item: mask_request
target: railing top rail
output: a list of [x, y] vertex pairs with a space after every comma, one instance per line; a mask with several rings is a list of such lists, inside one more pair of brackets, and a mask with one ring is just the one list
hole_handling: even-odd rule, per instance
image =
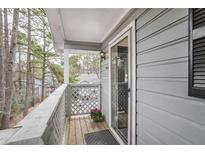
[[14, 127], [21, 128], [6, 142], [9, 144], [18, 144], [18, 141], [22, 141], [20, 142], [26, 144], [26, 141], [29, 140], [32, 142], [31, 139], [36, 143], [43, 144], [40, 138], [43, 134], [47, 126], [48, 121], [49, 121], [57, 107], [64, 92], [67, 86], [67, 84], [63, 84], [58, 88], [51, 94], [38, 106], [22, 120]]

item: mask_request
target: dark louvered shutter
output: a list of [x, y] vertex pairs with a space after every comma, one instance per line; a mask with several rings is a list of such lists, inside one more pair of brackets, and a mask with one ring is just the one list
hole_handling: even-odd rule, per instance
[[190, 9], [189, 12], [189, 60], [189, 95], [192, 96], [198, 97], [205, 98], [205, 9], [198, 8], [196, 9]]

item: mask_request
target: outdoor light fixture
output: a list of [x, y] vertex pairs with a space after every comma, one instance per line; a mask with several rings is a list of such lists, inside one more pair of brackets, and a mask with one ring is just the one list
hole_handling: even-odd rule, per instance
[[101, 60], [105, 60], [106, 58], [106, 53], [102, 51], [100, 53]]

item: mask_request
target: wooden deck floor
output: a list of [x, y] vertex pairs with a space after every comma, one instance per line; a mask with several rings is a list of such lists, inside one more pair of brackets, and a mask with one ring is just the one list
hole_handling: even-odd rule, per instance
[[68, 132], [66, 136], [66, 144], [71, 145], [83, 145], [87, 143], [85, 143], [84, 134], [88, 133], [95, 132], [102, 130], [108, 129], [106, 122], [100, 122], [96, 123], [91, 120], [90, 116], [86, 115], [82, 115], [84, 116], [72, 116], [68, 121], [66, 127], [66, 131]]

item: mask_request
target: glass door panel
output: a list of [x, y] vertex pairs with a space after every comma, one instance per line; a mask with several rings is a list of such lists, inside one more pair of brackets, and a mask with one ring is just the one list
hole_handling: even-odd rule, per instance
[[123, 140], [126, 144], [127, 143], [128, 137], [128, 90], [128, 37], [125, 37], [124, 39], [119, 42], [111, 48], [111, 125], [118, 134]]

